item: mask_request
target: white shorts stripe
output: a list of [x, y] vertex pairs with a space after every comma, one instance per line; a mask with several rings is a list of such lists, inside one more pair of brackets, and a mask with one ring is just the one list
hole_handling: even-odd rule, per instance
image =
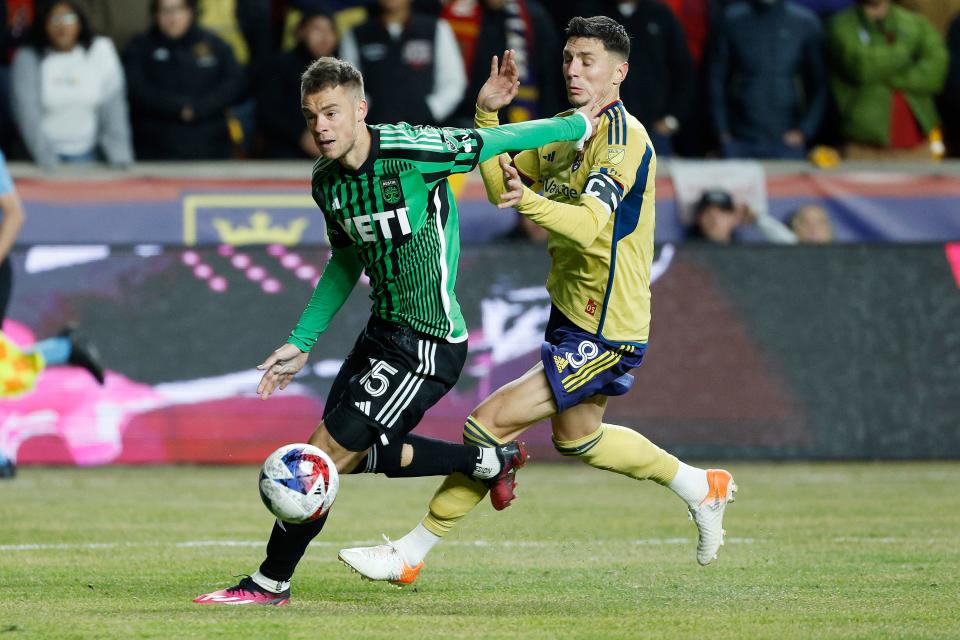
[[[407, 373], [401, 383], [390, 398], [384, 405], [376, 417], [377, 421], [385, 425], [392, 424], [396, 420], [391, 420], [391, 416], [397, 411], [399, 405], [407, 395], [408, 389], [418, 381], [422, 381], [421, 375], [429, 368], [428, 353], [433, 342], [418, 340], [417, 348], [418, 354], [418, 365], [415, 373]], [[408, 399], [400, 411], [409, 403]]]
[[415, 397], [424, 379], [421, 375], [415, 377], [416, 382], [412, 387], [411, 391], [402, 406], [399, 406], [397, 411], [393, 415], [389, 422], [384, 426], [391, 428], [400, 416], [402, 412], [412, 401]]

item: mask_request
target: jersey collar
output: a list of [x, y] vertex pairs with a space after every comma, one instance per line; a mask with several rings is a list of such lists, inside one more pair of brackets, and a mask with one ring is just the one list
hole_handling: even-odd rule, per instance
[[380, 132], [379, 128], [369, 126], [365, 124], [371, 137], [371, 144], [369, 153], [367, 158], [359, 168], [355, 170], [351, 170], [340, 164], [342, 172], [347, 175], [359, 175], [373, 170], [374, 164], [378, 158], [380, 147]]
[[600, 116], [610, 110], [614, 109], [623, 104], [621, 99], [617, 99], [603, 107], [600, 112]]

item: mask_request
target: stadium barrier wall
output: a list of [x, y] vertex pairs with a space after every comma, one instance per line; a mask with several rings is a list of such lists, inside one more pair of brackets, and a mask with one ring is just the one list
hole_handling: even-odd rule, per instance
[[[646, 362], [637, 370], [634, 390], [610, 402], [607, 420], [638, 429], [671, 451], [693, 458], [838, 459], [960, 458], [960, 244], [724, 247], [666, 244], [658, 249], [654, 268], [652, 336]], [[102, 389], [83, 371], [65, 367], [47, 368], [32, 394], [0, 400], [0, 447], [24, 463], [257, 463], [280, 444], [306, 439], [318, 421], [330, 383], [368, 316], [367, 288], [362, 282], [314, 351], [307, 369], [288, 389], [263, 402], [253, 395], [260, 374], [253, 367], [284, 340], [309, 296], [328, 252], [324, 247], [176, 247], [103, 245], [98, 247], [20, 247], [15, 253], [15, 295], [4, 332], [22, 344], [56, 333], [68, 319], [76, 321], [101, 350], [110, 373]], [[549, 261], [541, 247], [466, 246], [456, 289], [471, 331], [469, 358], [459, 385], [429, 412], [418, 432], [447, 439], [459, 439], [463, 420], [479, 400], [535, 363], [550, 306], [543, 284]], [[547, 425], [537, 425], [526, 437], [537, 460], [555, 460]]]
[[[16, 182], [29, 214], [19, 241], [26, 243], [154, 243], [191, 246], [209, 243], [325, 243], [325, 227], [309, 193], [309, 163], [250, 164], [236, 163], [200, 163], [196, 165], [144, 165], [132, 174], [68, 167], [53, 179], [21, 165], [15, 169]], [[960, 163], [948, 163], [932, 168], [864, 166], [831, 172], [811, 170], [808, 164], [766, 163], [766, 183], [762, 186], [771, 215], [785, 220], [800, 204], [821, 203], [829, 212], [840, 242], [902, 241], [919, 242], [960, 239]], [[487, 203], [480, 179], [475, 173], [454, 180], [460, 208], [462, 239], [467, 244], [485, 244], [508, 232], [515, 222], [514, 213], [498, 210]], [[656, 240], [661, 243], [682, 241], [689, 212], [680, 206], [667, 161], [658, 168]], [[746, 227], [739, 233], [743, 242], [763, 241], [758, 231]]]

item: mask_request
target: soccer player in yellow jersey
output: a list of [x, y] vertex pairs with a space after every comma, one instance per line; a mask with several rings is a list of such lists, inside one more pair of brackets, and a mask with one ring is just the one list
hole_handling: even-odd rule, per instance
[[[608, 396], [626, 393], [634, 381], [629, 371], [641, 363], [648, 340], [650, 320], [650, 272], [653, 252], [656, 155], [645, 128], [623, 108], [618, 89], [627, 76], [630, 39], [622, 25], [606, 17], [575, 18], [569, 23], [562, 61], [569, 102], [576, 108], [594, 101], [606, 104], [597, 133], [580, 150], [572, 143], [553, 143], [538, 149], [488, 160], [480, 167], [489, 198], [502, 207], [512, 206], [548, 231], [552, 267], [546, 284], [553, 304], [539, 363], [520, 378], [504, 386], [481, 403], [466, 421], [463, 440], [489, 447], [515, 439], [532, 424], [550, 417], [555, 448], [563, 455], [577, 457], [592, 466], [667, 486], [686, 502], [699, 533], [696, 558], [702, 566], [714, 559], [723, 541], [722, 515], [736, 488], [730, 473], [721, 469], [704, 470], [685, 464], [633, 430], [602, 422]], [[340, 550], [340, 559], [367, 578], [407, 585], [415, 580], [430, 549], [488, 493], [488, 485], [458, 473], [445, 478], [422, 522], [403, 538], [380, 546]], [[499, 68], [495, 57], [490, 78], [477, 97], [477, 127], [498, 125], [497, 110], [509, 104], [516, 92], [518, 74], [510, 51]], [[495, 509], [503, 509], [513, 498], [513, 475], [489, 488]]]

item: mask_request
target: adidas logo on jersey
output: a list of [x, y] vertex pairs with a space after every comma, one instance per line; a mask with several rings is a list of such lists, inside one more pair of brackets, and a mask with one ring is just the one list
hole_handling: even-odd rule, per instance
[[560, 356], [554, 355], [554, 361], [557, 368], [558, 373], [562, 373], [564, 369], [569, 365], [568, 360]]
[[553, 162], [555, 158], [556, 154], [556, 151], [551, 151], [550, 153], [543, 155], [542, 154], [542, 159], [548, 162]]
[[393, 239], [395, 235], [404, 236], [412, 234], [407, 212], [407, 207], [403, 208], [348, 218], [340, 222], [345, 231], [356, 239], [365, 242], [373, 242], [378, 240], [377, 227], [383, 239]]

